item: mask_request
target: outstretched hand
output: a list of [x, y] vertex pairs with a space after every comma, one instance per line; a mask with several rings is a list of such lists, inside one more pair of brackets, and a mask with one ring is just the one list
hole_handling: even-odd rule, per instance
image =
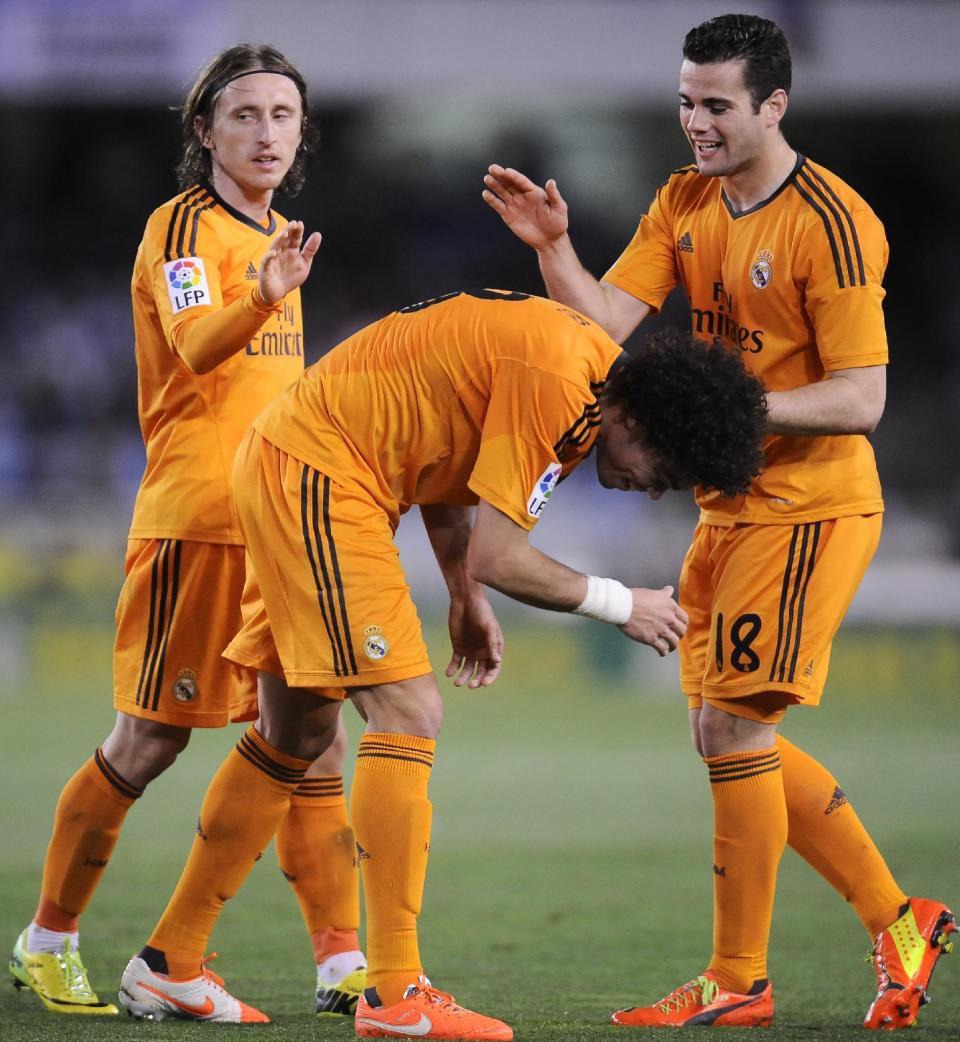
[[270, 305], [277, 303], [290, 291], [302, 285], [310, 273], [313, 261], [321, 242], [320, 232], [315, 232], [303, 243], [304, 227], [303, 222], [291, 221], [277, 236], [264, 256], [259, 273], [259, 292], [265, 302]]
[[542, 188], [518, 171], [495, 164], [490, 166], [484, 180], [486, 187], [482, 194], [483, 200], [496, 211], [511, 230], [523, 241], [538, 251], [547, 248], [566, 234], [568, 227], [568, 208], [552, 178]]
[[674, 587], [667, 586], [659, 590], [636, 588], [631, 590], [633, 597], [633, 611], [629, 620], [618, 628], [635, 641], [652, 646], [662, 658], [676, 649], [687, 628], [688, 615], [673, 598]]
[[449, 614], [449, 629], [453, 654], [444, 674], [458, 687], [467, 686], [472, 689], [489, 686], [497, 679], [501, 668], [504, 643], [502, 632], [494, 612], [485, 595], [479, 591], [466, 597], [452, 599]]

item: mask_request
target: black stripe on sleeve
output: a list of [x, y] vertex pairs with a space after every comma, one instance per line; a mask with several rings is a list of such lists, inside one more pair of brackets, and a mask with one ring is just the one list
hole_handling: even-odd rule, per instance
[[[866, 286], [866, 278], [861, 249], [855, 223], [851, 214], [845, 205], [828, 184], [812, 167], [805, 167], [834, 201], [844, 216], [849, 227], [857, 261], [858, 277], [854, 284]], [[850, 281], [854, 281], [852, 276]]]
[[182, 209], [193, 199], [202, 195], [204, 190], [199, 186], [194, 186], [183, 195], [174, 206], [168, 226], [167, 235], [164, 251], [164, 258], [168, 262], [174, 259], [172, 251], [175, 228]]
[[216, 205], [214, 201], [210, 200], [202, 206], [196, 207], [193, 213], [191, 232], [188, 254], [190, 256], [196, 256], [196, 251], [200, 219], [202, 213]]
[[826, 213], [809, 193], [801, 186], [799, 177], [794, 182], [794, 186], [801, 196], [820, 217], [824, 225], [833, 257], [839, 288], [845, 288], [845, 284], [837, 242], [830, 220]]
[[820, 185], [811, 177], [808, 166], [805, 164], [797, 176], [829, 211], [832, 217], [839, 235], [845, 262], [848, 285], [852, 286], [856, 284], [856, 280], [847, 229], [842, 220], [839, 211]]

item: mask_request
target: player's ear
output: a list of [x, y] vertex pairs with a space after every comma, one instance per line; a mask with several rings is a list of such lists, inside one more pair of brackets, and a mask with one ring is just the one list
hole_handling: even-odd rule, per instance
[[203, 147], [209, 148], [213, 147], [212, 136], [207, 128], [206, 121], [199, 115], [194, 118], [193, 128], [195, 135]]
[[763, 107], [766, 111], [768, 119], [768, 125], [774, 126], [780, 123], [786, 113], [788, 102], [788, 95], [782, 88], [778, 88], [769, 96], [763, 104]]

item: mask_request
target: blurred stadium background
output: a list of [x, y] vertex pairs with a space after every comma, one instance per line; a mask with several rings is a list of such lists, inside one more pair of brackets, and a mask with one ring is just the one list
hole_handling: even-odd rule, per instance
[[[542, 292], [536, 262], [480, 200], [481, 177], [490, 161], [516, 166], [539, 181], [554, 175], [570, 204], [574, 239], [586, 265], [600, 275], [625, 245], [660, 181], [689, 156], [674, 116], [681, 37], [693, 24], [729, 9], [751, 10], [778, 19], [794, 45], [794, 90], [785, 133], [793, 146], [850, 180], [884, 220], [891, 248], [886, 309], [892, 356], [887, 412], [873, 439], [889, 504], [883, 543], [836, 650], [832, 702], [808, 725], [834, 741], [867, 791], [877, 767], [866, 738], [918, 729], [889, 766], [900, 796], [884, 834], [916, 851], [931, 886], [957, 900], [957, 869], [940, 864], [924, 837], [944, 826], [933, 813], [910, 818], [927, 785], [913, 754], [937, 763], [936, 785], [956, 793], [960, 663], [960, 351], [958, 195], [954, 185], [960, 125], [960, 5], [952, 0], [783, 0], [767, 3], [618, 0], [199, 0], [171, 8], [139, 0], [0, 0], [0, 108], [6, 341], [0, 353], [0, 706], [6, 715], [4, 834], [22, 837], [0, 860], [12, 899], [5, 937], [29, 916], [52, 806], [61, 785], [109, 726], [109, 656], [127, 525], [142, 466], [128, 289], [131, 266], [148, 212], [174, 192], [180, 128], [175, 107], [206, 57], [239, 40], [272, 41], [303, 69], [322, 143], [301, 196], [276, 205], [325, 237], [304, 296], [309, 361], [365, 323], [397, 307], [456, 288], [486, 285]], [[662, 836], [673, 797], [663, 773], [700, 779], [686, 749], [681, 707], [669, 708], [676, 668], [597, 624], [510, 610], [508, 666], [490, 710], [511, 736], [451, 699], [451, 768], [477, 770], [478, 790], [462, 777], [452, 791], [469, 802], [442, 819], [455, 849], [470, 849], [477, 830], [497, 830], [502, 843], [576, 850], [609, 840], [622, 807], [595, 808], [613, 793], [631, 808], [620, 850], [647, 813], [646, 786], [654, 783]], [[555, 497], [534, 538], [539, 546], [584, 569], [650, 587], [674, 582], [696, 512], [686, 495], [658, 502], [601, 491], [586, 465]], [[415, 513], [401, 525], [402, 552], [443, 659], [443, 590]], [[166, 790], [186, 820], [229, 738], [211, 735], [187, 751], [191, 766]], [[513, 828], [490, 817], [488, 801], [509, 800], [518, 785], [528, 794]], [[564, 755], [546, 759], [536, 733], [552, 710], [570, 712], [573, 740], [556, 718], [540, 736]], [[139, 931], [169, 887], [186, 839], [159, 877]], [[141, 869], [161, 853], [146, 819], [136, 832]], [[706, 794], [694, 785], [697, 828], [685, 823], [680, 840], [703, 828]], [[677, 296], [658, 321], [684, 323], [685, 303]], [[540, 831], [534, 821], [539, 796], [551, 806]], [[865, 714], [874, 719], [858, 745], [853, 730]], [[873, 797], [878, 814], [891, 805], [887, 792]], [[647, 763], [630, 794], [635, 760]], [[573, 709], [581, 695], [597, 708]]]

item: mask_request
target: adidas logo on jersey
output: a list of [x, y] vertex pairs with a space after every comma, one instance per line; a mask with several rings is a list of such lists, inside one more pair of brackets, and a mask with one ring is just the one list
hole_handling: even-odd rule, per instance
[[679, 239], [677, 245], [680, 252], [694, 253], [694, 249], [691, 236], [689, 231], [686, 231]]
[[259, 277], [258, 269], [254, 266], [252, 262], [249, 262], [244, 277], [247, 280], [257, 280]]

